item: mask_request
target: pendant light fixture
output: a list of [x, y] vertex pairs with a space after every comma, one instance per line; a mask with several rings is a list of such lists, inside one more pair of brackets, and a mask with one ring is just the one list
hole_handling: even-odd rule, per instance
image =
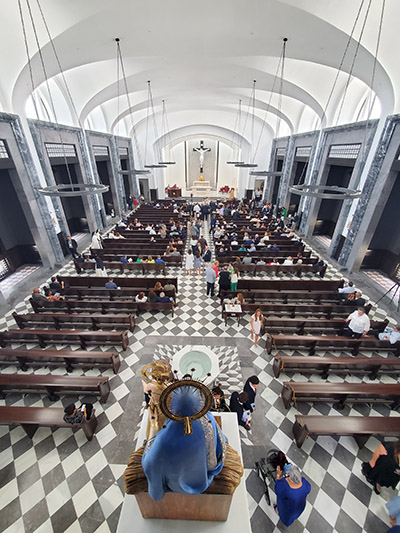
[[161, 138], [164, 138], [164, 136], [168, 139], [168, 143], [165, 144], [168, 146], [169, 160], [165, 161], [160, 160], [158, 163], [160, 165], [172, 165], [177, 163], [172, 159], [171, 144], [171, 138], [170, 131], [167, 114], [165, 100], [162, 100], [162, 129]]
[[[254, 137], [255, 115], [255, 100], [256, 90], [255, 88], [256, 84], [256, 80], [253, 80], [253, 85], [252, 92], [249, 104], [248, 111], [245, 122], [243, 130], [243, 137], [245, 130], [250, 110], [252, 110], [251, 117], [251, 144], [252, 150], [254, 147]], [[255, 168], [259, 166], [253, 161], [248, 163], [242, 162], [236, 163], [234, 167], [245, 168]], [[253, 158], [250, 159], [253, 160]]]
[[[153, 135], [155, 140], [158, 140], [158, 132], [155, 113], [152, 93], [151, 88], [151, 84], [150, 79], [147, 83], [148, 87], [148, 100], [146, 122], [146, 128], [145, 151], [145, 163], [144, 167], [150, 169], [154, 169], [165, 168], [168, 166], [162, 163], [160, 164], [147, 164], [148, 144], [149, 131], [149, 127], [150, 115], [153, 122]], [[161, 154], [159, 149], [158, 160], [162, 161], [161, 160]]]
[[[36, 188], [37, 191], [44, 196], [57, 197], [80, 197], [105, 193], [109, 190], [109, 186], [94, 182], [93, 169], [89, 167], [92, 174], [93, 183], [73, 183], [71, 172], [69, 167], [61, 130], [58, 119], [46, 66], [33, 14], [29, 0], [25, 0], [28, 11], [32, 29], [43, 74], [56, 129], [58, 135], [64, 162], [69, 183]], [[62, 69], [60, 60], [57, 52], [41, 7], [39, 0], [36, 0], [45, 29], [62, 79], [72, 106], [80, 126], [84, 141], [87, 145], [87, 140], [86, 133], [81, 123], [68, 86]], [[37, 120], [40, 120], [40, 117], [35, 94], [35, 87], [31, 56], [29, 49], [26, 27], [21, 1], [22, 0], [18, 0], [19, 11], [30, 78], [31, 86], [31, 96]]]
[[[241, 125], [241, 119], [242, 111], [241, 107], [242, 105], [242, 101], [243, 100], [239, 99], [238, 104], [238, 110], [236, 116], [234, 127], [232, 133], [231, 146], [231, 150], [230, 155], [234, 156], [234, 148], [233, 150], [234, 143], [233, 141], [235, 133], [239, 134], [240, 129]], [[227, 161], [227, 164], [233, 165], [242, 164], [245, 162], [239, 160], [241, 150], [241, 146], [243, 137], [240, 137], [239, 143], [237, 146], [237, 157], [231, 159]]]
[[[119, 72], [119, 67], [121, 70], [124, 86], [127, 103], [128, 111], [130, 115], [132, 135], [135, 146], [136, 153], [138, 158], [139, 169], [125, 170], [120, 169], [117, 173], [124, 175], [136, 175], [149, 174], [150, 170], [143, 168], [143, 164], [141, 152], [140, 147], [138, 140], [136, 131], [136, 127], [133, 120], [133, 116], [127, 81], [121, 49], [120, 42], [120, 38], [115, 38], [116, 45], [117, 51], [117, 80], [118, 102], [118, 109], [120, 96], [119, 91], [119, 83], [120, 79]], [[118, 114], [118, 120], [119, 118], [119, 112]]]

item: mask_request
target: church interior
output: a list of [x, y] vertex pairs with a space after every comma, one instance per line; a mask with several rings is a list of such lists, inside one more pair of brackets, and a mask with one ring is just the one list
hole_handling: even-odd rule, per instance
[[[400, 231], [400, 69], [395, 47], [400, 6], [398, 0], [267, 0], [244, 3], [239, 1], [127, 0], [16, 0], [2, 3], [0, 75], [0, 533], [145, 533], [152, 532], [279, 533], [382, 533], [400, 531]], [[282, 468], [274, 463], [283, 454]]]

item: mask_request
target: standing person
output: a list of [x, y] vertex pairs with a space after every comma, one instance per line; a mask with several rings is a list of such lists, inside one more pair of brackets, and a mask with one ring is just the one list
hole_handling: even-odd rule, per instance
[[306, 499], [311, 490], [311, 485], [301, 474], [298, 468], [293, 465], [289, 464], [284, 466], [284, 472], [278, 464], [277, 469], [277, 474], [275, 482], [275, 492], [277, 499], [277, 504], [273, 505], [275, 510], [279, 516], [282, 523], [288, 527], [301, 515], [305, 508], [306, 504]]
[[69, 251], [73, 258], [75, 259], [78, 255], [77, 249], [78, 247], [77, 241], [70, 236], [68, 236], [67, 239], [67, 243]]
[[252, 340], [254, 335], [254, 346], [257, 346], [258, 341], [261, 331], [261, 329], [263, 325], [264, 318], [262, 314], [262, 312], [260, 308], [258, 308], [252, 316], [250, 321], [251, 329], [251, 338]]
[[212, 258], [211, 252], [208, 247], [209, 246], [205, 246], [203, 257], [203, 261], [206, 263], [212, 262], [211, 261], [211, 256]]
[[250, 430], [250, 418], [246, 414], [244, 405], [248, 399], [247, 394], [248, 393], [242, 392], [239, 394], [238, 392], [233, 392], [230, 399], [230, 403], [229, 407], [231, 412], [236, 412], [238, 420], [238, 424], [245, 428], [246, 430]]
[[228, 266], [224, 264], [223, 270], [220, 271], [219, 276], [219, 292], [218, 296], [222, 299], [222, 291], [229, 291], [230, 289], [230, 273], [228, 270]]
[[195, 274], [201, 274], [201, 259], [199, 251], [197, 251], [194, 256], [194, 268]]
[[374, 490], [376, 494], [380, 494], [382, 486], [387, 487], [392, 487], [394, 491], [400, 479], [400, 439], [396, 443], [384, 443], [379, 445], [376, 449], [370, 461], [362, 463], [362, 471], [368, 482], [374, 486]]
[[91, 248], [94, 249], [103, 249], [103, 245], [102, 244], [100, 235], [97, 229], [96, 231], [92, 233], [91, 244]]
[[238, 282], [239, 278], [239, 271], [235, 268], [234, 268], [231, 274], [230, 281], [230, 289], [233, 293], [233, 291], [237, 291]]
[[214, 290], [216, 278], [217, 278], [216, 273], [214, 269], [210, 264], [206, 269], [205, 273], [207, 285], [207, 297], [209, 294], [212, 298], [214, 295]]
[[192, 275], [192, 271], [194, 267], [194, 256], [192, 250], [193, 249], [189, 249], [186, 256], [186, 262], [185, 266], [187, 274]]
[[255, 407], [255, 401], [257, 389], [259, 385], [259, 379], [257, 376], [253, 375], [253, 376], [249, 377], [246, 382], [244, 388], [244, 392], [246, 392], [248, 396], [248, 399], [244, 407], [252, 413]]
[[355, 338], [359, 338], [366, 335], [370, 329], [370, 321], [368, 317], [365, 312], [364, 308], [360, 307], [360, 308], [353, 312], [348, 317], [345, 321], [348, 325], [344, 331], [344, 335], [348, 337]]
[[96, 261], [95, 274], [97, 276], [107, 276], [107, 271], [105, 268], [104, 263], [102, 259], [99, 255], [96, 255], [95, 260]]

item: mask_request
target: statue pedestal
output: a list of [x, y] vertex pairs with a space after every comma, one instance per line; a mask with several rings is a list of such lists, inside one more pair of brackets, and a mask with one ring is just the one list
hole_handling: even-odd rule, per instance
[[[138, 495], [125, 495], [118, 526], [117, 533], [132, 533], [134, 527], [135, 533], [188, 533], [208, 533], [212, 531], [216, 533], [232, 533], [238, 531], [242, 533], [251, 533], [250, 521], [245, 482], [245, 476], [243, 476], [239, 485], [233, 495], [214, 495], [210, 494], [192, 495], [186, 495], [174, 493], [167, 494], [160, 502], [156, 502], [149, 497], [147, 493], [142, 493]], [[217, 413], [221, 418], [222, 429], [230, 444], [239, 454], [241, 458], [241, 448], [236, 413]], [[152, 507], [151, 513], [160, 513], [165, 506], [168, 514], [161, 518], [144, 518], [139, 508], [137, 497], [141, 500], [144, 495], [152, 502], [144, 501], [144, 507], [140, 506], [147, 513], [147, 506], [150, 502]], [[137, 449], [141, 446], [145, 437], [147, 424], [147, 411], [145, 411], [137, 443]], [[205, 503], [205, 513], [194, 521], [187, 513], [195, 511], [199, 517], [199, 498], [202, 499], [201, 507]], [[178, 519], [169, 515], [174, 512], [172, 506], [176, 504], [180, 507], [185, 507], [180, 509], [182, 518]], [[221, 519], [216, 517], [218, 512], [221, 517], [221, 512], [226, 512], [226, 508], [229, 512], [226, 521], [214, 521]], [[224, 498], [229, 498], [232, 503], [229, 510], [229, 502]], [[181, 498], [187, 498], [187, 504]]]

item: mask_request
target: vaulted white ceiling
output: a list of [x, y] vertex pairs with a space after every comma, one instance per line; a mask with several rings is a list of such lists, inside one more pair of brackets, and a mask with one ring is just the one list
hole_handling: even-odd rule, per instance
[[[396, 56], [397, 24], [400, 17], [400, 1], [386, 0], [381, 41], [376, 68], [373, 95], [370, 90], [382, 0], [373, 0], [360, 45], [357, 44], [369, 1], [363, 0], [219, 0], [196, 2], [177, 0], [40, 0], [73, 100], [71, 104], [39, 13], [37, 0], [29, 0], [36, 25], [49, 83], [47, 87], [29, 20], [26, 0], [20, 0], [24, 15], [32, 63], [35, 91], [38, 97], [40, 118], [54, 120], [48, 90], [54, 102], [58, 121], [76, 125], [80, 122], [91, 129], [131, 135], [134, 123], [141, 143], [145, 133], [147, 99], [146, 80], [151, 80], [155, 107], [161, 136], [161, 100], [166, 101], [170, 126], [173, 131], [198, 131], [199, 124], [206, 130], [221, 131], [221, 137], [231, 137], [237, 111], [238, 100], [242, 98], [244, 116], [247, 111], [253, 79], [257, 80], [254, 145], [260, 135], [266, 136], [261, 145], [266, 146], [279, 127], [279, 135], [307, 131], [323, 125], [332, 125], [366, 119], [370, 102], [374, 101], [372, 117], [385, 116], [400, 110], [400, 70]], [[37, 118], [30, 97], [32, 91], [17, 0], [1, 4], [0, 107], [5, 111]], [[120, 38], [130, 96], [130, 109], [124, 94], [118, 99], [115, 36]], [[281, 83], [277, 82], [272, 92], [284, 36], [288, 38], [281, 106], [278, 95]], [[360, 5], [361, 12], [328, 108], [327, 102]], [[352, 75], [341, 114], [337, 113], [352, 68]], [[250, 120], [247, 130], [239, 132], [251, 143]], [[355, 50], [358, 57], [352, 67]]]

